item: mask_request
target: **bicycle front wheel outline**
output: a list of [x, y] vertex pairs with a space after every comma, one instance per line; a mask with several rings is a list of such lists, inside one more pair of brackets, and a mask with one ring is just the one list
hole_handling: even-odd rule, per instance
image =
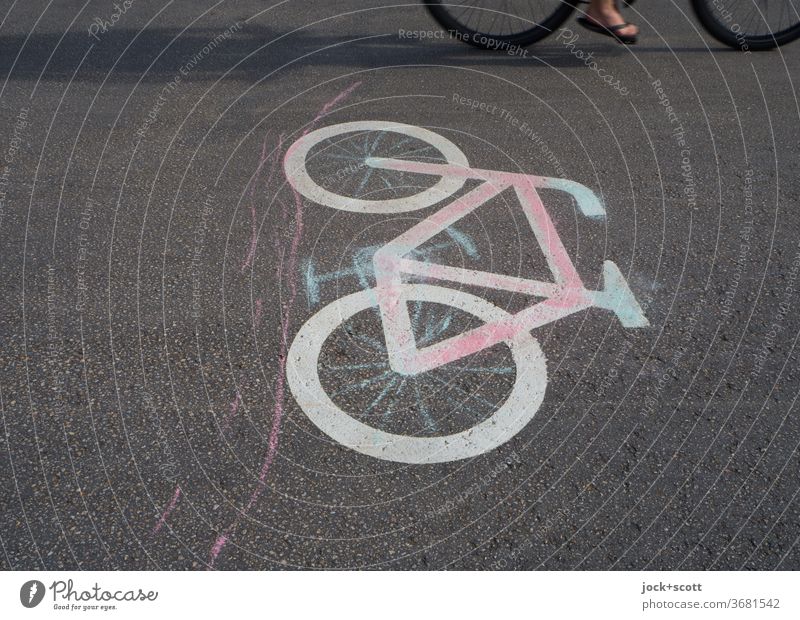
[[[534, 417], [543, 402], [547, 384], [546, 359], [536, 339], [527, 331], [506, 342], [516, 366], [516, 380], [509, 395], [497, 411], [473, 427], [450, 435], [427, 437], [392, 434], [361, 422], [337, 406], [323, 388], [319, 375], [318, 361], [325, 341], [335, 329], [354, 315], [377, 305], [377, 295], [375, 289], [367, 289], [340, 298], [324, 307], [304, 324], [296, 335], [288, 353], [287, 378], [290, 389], [298, 405], [315, 425], [331, 439], [362, 454], [383, 460], [409, 464], [434, 464], [473, 458], [497, 448], [517, 435]], [[406, 300], [440, 304], [454, 307], [487, 322], [501, 320], [509, 316], [507, 312], [486, 300], [466, 292], [427, 284], [408, 284], [404, 286]]]
[[[563, 0], [553, 13], [540, 21], [533, 19], [529, 20], [532, 26], [522, 31], [508, 34], [480, 30], [480, 20], [475, 28], [463, 23], [463, 9], [457, 18], [455, 14], [460, 4], [454, 0], [425, 0], [424, 4], [431, 15], [443, 29], [464, 42], [479, 48], [508, 52], [511, 46], [527, 46], [542, 40], [551, 34], [560, 26], [565, 23], [574, 11], [579, 0]], [[504, 12], [487, 9], [487, 20], [492, 17], [504, 16]], [[495, 28], [498, 20], [494, 18], [490, 28]], [[479, 9], [472, 3], [467, 9]], [[522, 4], [530, 4], [531, 0], [525, 0]], [[524, 22], [526, 17], [519, 20]], [[506, 22], [509, 16], [505, 16]]]
[[384, 121], [355, 121], [324, 127], [311, 132], [295, 141], [287, 152], [284, 161], [284, 171], [289, 184], [304, 197], [316, 203], [340, 210], [363, 213], [395, 214], [423, 209], [442, 201], [458, 192], [465, 183], [465, 179], [457, 177], [443, 177], [434, 185], [415, 195], [384, 200], [370, 200], [336, 194], [316, 183], [309, 174], [306, 166], [308, 154], [314, 146], [325, 140], [349, 133], [374, 131], [393, 132], [420, 140], [437, 149], [449, 164], [469, 168], [467, 157], [453, 142], [434, 132], [418, 126]]
[[725, 9], [725, 4], [712, 0], [691, 0], [692, 7], [698, 20], [710, 35], [727, 46], [744, 51], [759, 51], [768, 50], [788, 43], [800, 38], [800, 16], [795, 8], [789, 7], [789, 14], [793, 11], [796, 21], [777, 31], [760, 34], [746, 32], [736, 15], [729, 11], [729, 20], [714, 10], [720, 8]]

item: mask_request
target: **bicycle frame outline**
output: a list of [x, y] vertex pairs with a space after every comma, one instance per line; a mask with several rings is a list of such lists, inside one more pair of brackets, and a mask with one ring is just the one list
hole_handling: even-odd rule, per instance
[[[596, 195], [584, 186], [569, 180], [472, 168], [461, 149], [441, 135], [421, 127], [382, 121], [358, 121], [324, 127], [302, 136], [289, 147], [283, 161], [288, 182], [298, 194], [321, 205], [353, 213], [394, 214], [431, 208], [455, 197], [469, 179], [480, 181], [478, 186], [439, 208], [436, 212], [376, 250], [371, 259], [377, 285], [337, 298], [310, 317], [296, 334], [287, 355], [287, 381], [298, 405], [315, 425], [334, 441], [365, 455], [384, 460], [412, 464], [433, 464], [475, 457], [500, 446], [515, 436], [533, 419], [544, 399], [547, 383], [546, 358], [531, 330], [592, 306], [614, 311], [624, 327], [643, 327], [649, 324], [616, 264], [604, 261], [602, 291], [587, 290], [578, 274], [538, 193], [541, 188], [561, 190], [573, 196], [584, 216], [601, 219], [606, 213]], [[332, 400], [320, 377], [320, 356], [328, 336], [350, 317], [371, 308], [379, 312], [389, 368], [408, 377], [424, 373], [502, 342], [509, 348], [517, 372], [510, 392], [491, 416], [466, 429], [446, 435], [395, 434], [362, 422]], [[419, 252], [421, 246], [502, 192], [514, 190], [554, 277], [551, 283], [427, 262]], [[365, 156], [366, 166], [439, 177], [433, 186], [409, 197], [377, 200], [333, 193], [316, 184], [306, 167], [307, 157], [316, 144], [349, 132], [395, 132], [424, 141], [438, 150], [447, 163], [441, 164]], [[455, 308], [480, 320], [481, 326], [426, 347], [417, 346], [406, 301], [437, 304]], [[415, 274], [430, 279], [529, 294], [544, 299], [514, 314], [460, 287], [403, 282], [404, 274]]]
[[[376, 251], [373, 260], [376, 279], [376, 291], [391, 368], [401, 374], [413, 376], [463, 358], [532, 330], [591, 307], [614, 311], [625, 328], [647, 327], [649, 323], [617, 266], [611, 261], [604, 261], [604, 289], [599, 291], [587, 290], [577, 272], [539, 195], [537, 188], [561, 189], [574, 196], [583, 215], [594, 218], [605, 217], [605, 211], [597, 197], [586, 187], [568, 180], [473, 168], [452, 164], [436, 164], [384, 158], [368, 158], [366, 164], [372, 167], [449, 178], [480, 180], [481, 184], [455, 200]], [[514, 190], [555, 280], [553, 283], [424, 262], [404, 256], [509, 188]], [[545, 299], [497, 322], [487, 323], [424, 348], [417, 348], [404, 293], [403, 274], [526, 294]]]

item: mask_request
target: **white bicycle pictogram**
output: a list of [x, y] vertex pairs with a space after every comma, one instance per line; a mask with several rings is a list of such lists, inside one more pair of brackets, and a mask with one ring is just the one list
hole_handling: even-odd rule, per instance
[[[376, 287], [338, 298], [307, 320], [294, 339], [287, 358], [287, 379], [294, 398], [312, 422], [330, 438], [354, 450], [379, 459], [412, 464], [431, 464], [471, 458], [497, 448], [520, 432], [533, 418], [543, 401], [547, 384], [546, 358], [531, 331], [594, 306], [614, 312], [625, 328], [641, 328], [649, 324], [619, 268], [611, 260], [603, 263], [603, 290], [586, 289], [538, 193], [539, 188], [559, 189], [573, 196], [582, 214], [595, 218], [606, 215], [597, 196], [584, 186], [569, 180], [473, 168], [457, 145], [433, 131], [410, 125], [380, 121], [359, 121], [329, 126], [310, 132], [293, 143], [284, 157], [284, 171], [291, 186], [307, 199], [322, 205], [351, 212], [393, 214], [425, 209], [456, 195], [468, 181], [479, 183], [377, 250], [372, 257]], [[323, 346], [330, 335], [359, 312], [378, 306], [389, 368], [400, 377], [419, 377], [500, 344], [507, 346], [515, 368], [515, 380], [507, 397], [492, 414], [469, 428], [443, 435], [427, 436], [389, 432], [357, 419], [334, 402], [320, 379], [319, 363]], [[548, 282], [413, 259], [415, 250], [504, 191], [513, 190], [547, 262], [554, 281]], [[376, 144], [389, 135], [424, 146], [397, 156], [363, 158], [362, 168], [368, 172], [393, 173], [414, 177], [415, 182], [402, 184], [409, 196], [383, 199], [335, 193], [317, 182], [309, 170], [324, 142], [336, 150], [339, 138], [356, 136], [366, 144]], [[423, 344], [415, 335], [408, 304], [422, 302], [453, 307], [476, 318], [482, 324], [431, 344]], [[525, 294], [538, 301], [513, 314], [478, 296], [446, 285], [450, 283]], [[406, 282], [404, 276], [420, 277], [438, 284]], [[435, 158], [422, 153], [434, 150]]]

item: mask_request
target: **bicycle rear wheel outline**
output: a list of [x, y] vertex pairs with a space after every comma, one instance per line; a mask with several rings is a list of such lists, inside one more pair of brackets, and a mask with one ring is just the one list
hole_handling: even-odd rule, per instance
[[292, 144], [284, 159], [284, 171], [289, 184], [304, 197], [316, 203], [340, 210], [362, 213], [394, 214], [424, 209], [448, 198], [460, 190], [466, 179], [454, 177], [443, 177], [433, 186], [415, 195], [385, 200], [368, 200], [336, 194], [324, 188], [312, 179], [306, 167], [307, 157], [312, 148], [323, 141], [347, 133], [374, 131], [390, 131], [420, 140], [437, 149], [445, 158], [447, 163], [469, 168], [467, 157], [458, 146], [446, 138], [432, 131], [412, 125], [382, 121], [355, 121], [323, 127], [304, 135]]
[[[434, 464], [476, 457], [500, 446], [518, 434], [534, 417], [543, 402], [547, 384], [546, 358], [537, 341], [529, 332], [522, 333], [507, 342], [517, 368], [516, 379], [511, 392], [498, 410], [489, 417], [469, 429], [445, 436], [419, 437], [389, 433], [360, 422], [337, 406], [325, 391], [320, 380], [318, 362], [323, 345], [333, 331], [352, 316], [377, 305], [377, 296], [374, 289], [367, 289], [337, 299], [312, 316], [298, 331], [290, 348], [287, 361], [287, 381], [296, 402], [313, 423], [331, 439], [362, 454], [383, 460], [411, 464]], [[486, 300], [466, 292], [427, 284], [408, 284], [404, 286], [406, 300], [441, 304], [454, 307], [487, 322], [500, 320], [509, 314]]]
[[[534, 26], [526, 30], [511, 34], [495, 33], [478, 30], [461, 22], [454, 15], [458, 8], [454, 0], [425, 0], [424, 4], [432, 16], [441, 27], [452, 35], [457, 32], [459, 40], [480, 48], [494, 50], [507, 50], [511, 46], [526, 46], [537, 42], [549, 36], [553, 31], [566, 22], [573, 12], [579, 0], [563, 0], [553, 13], [541, 21], [536, 21]], [[525, 5], [534, 0], [525, 0]], [[476, 8], [473, 3], [467, 8]], [[501, 15], [502, 11], [491, 11]], [[491, 24], [494, 28], [496, 20]]]
[[[764, 34], [749, 34], [741, 30], [741, 25], [733, 13], [731, 20], [719, 19], [714, 7], [719, 3], [714, 0], [692, 0], [691, 4], [697, 19], [711, 36], [725, 45], [736, 49], [758, 51], [768, 50], [788, 43], [800, 38], [800, 18], [795, 7], [790, 7], [790, 12], [794, 11], [796, 22], [777, 32], [772, 32]], [[739, 29], [738, 33], [732, 29], [734, 25]], [[726, 3], [721, 2], [723, 10]]]

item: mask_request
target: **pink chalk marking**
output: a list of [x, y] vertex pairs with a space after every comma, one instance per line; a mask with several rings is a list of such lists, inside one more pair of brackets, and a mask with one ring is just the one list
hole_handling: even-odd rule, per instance
[[400, 262], [400, 270], [404, 273], [434, 279], [462, 283], [467, 276], [473, 286], [503, 290], [526, 294], [535, 297], [542, 297], [547, 298], [557, 296], [560, 287], [553, 283], [535, 281], [508, 275], [467, 269], [403, 258]]
[[181, 496], [182, 492], [179, 486], [176, 486], [173, 496], [157, 523], [152, 532], [155, 535], [161, 530], [166, 523], [167, 520], [176, 507]]
[[433, 369], [504, 342], [511, 340], [523, 332], [527, 332], [585, 309], [591, 306], [591, 302], [582, 292], [566, 289], [563, 295], [545, 300], [499, 322], [488, 323], [443, 341], [416, 351], [411, 356], [405, 351], [401, 352], [407, 358], [406, 365], [415, 374]]
[[[262, 466], [257, 485], [252, 494], [246, 509], [248, 512], [263, 491], [265, 479], [277, 453], [281, 423], [284, 412], [285, 391], [286, 383], [286, 359], [288, 351], [290, 318], [297, 295], [297, 281], [291, 276], [296, 272], [298, 250], [303, 231], [303, 201], [299, 193], [293, 189], [295, 205], [295, 231], [290, 247], [287, 270], [290, 275], [289, 281], [290, 295], [281, 322], [281, 344], [279, 356], [279, 371], [276, 379], [275, 394], [276, 402], [273, 414], [273, 422], [268, 442], [268, 448]], [[356, 82], [344, 90], [323, 106], [319, 113], [301, 135], [306, 135], [313, 129], [314, 125], [326, 115], [341, 101], [351, 94], [362, 82]]]
[[210, 563], [213, 567], [213, 564], [216, 559], [229, 539], [228, 533], [223, 533], [217, 537], [213, 546], [210, 553]]
[[529, 183], [525, 183], [514, 186], [523, 209], [557, 283], [562, 286], [569, 289], [584, 289], [583, 284], [566, 250], [563, 245], [550, 217], [533, 185]]
[[241, 272], [252, 266], [255, 255], [257, 244], [257, 215], [255, 205], [255, 190], [259, 180], [263, 166], [269, 161], [271, 165], [268, 176], [264, 183], [264, 187], [269, 187], [275, 171], [277, 162], [279, 159], [278, 155], [282, 149], [283, 139], [283, 134], [279, 136], [278, 143], [275, 149], [271, 153], [267, 154], [267, 139], [269, 135], [269, 130], [265, 135], [260, 158], [257, 168], [250, 186], [249, 197], [251, 220], [251, 238], [247, 255], [241, 266]]
[[232, 419], [236, 416], [242, 401], [241, 395], [237, 388], [236, 396], [230, 404], [228, 410], [225, 415], [220, 426], [221, 433], [224, 434], [229, 430]]
[[[397, 237], [376, 252], [373, 259], [377, 286], [377, 295], [391, 367], [400, 374], [413, 375], [425, 372], [514, 338], [518, 335], [592, 306], [596, 296], [585, 288], [536, 189], [549, 186], [550, 182], [546, 177], [467, 168], [462, 166], [375, 158], [368, 161], [370, 166], [438, 176], [458, 176], [483, 181], [476, 188], [452, 202]], [[555, 280], [550, 283], [407, 259], [406, 255], [512, 186]], [[403, 274], [412, 274], [464, 284], [525, 293], [546, 299], [506, 318], [489, 323], [421, 349], [417, 347], [404, 292]]]
[[262, 318], [263, 312], [263, 302], [262, 298], [258, 298], [255, 303], [254, 323], [254, 327], [259, 327]]
[[266, 155], [267, 145], [267, 139], [269, 135], [269, 131], [267, 131], [264, 137], [261, 154], [257, 167], [249, 188], [249, 197], [251, 220], [251, 238], [249, 250], [241, 266], [242, 273], [252, 264], [252, 260], [255, 254], [257, 238], [257, 214], [256, 214], [254, 193], [259, 179], [262, 168], [271, 156]]
[[357, 88], [361, 85], [362, 81], [357, 81], [341, 92], [335, 97], [324, 105], [316, 116], [303, 133], [302, 135], [306, 135], [310, 132], [314, 125], [318, 122], [334, 108], [334, 106], [347, 97]]
[[[275, 385], [275, 405], [273, 411], [273, 419], [266, 452], [261, 468], [257, 484], [254, 488], [246, 508], [228, 529], [216, 539], [210, 554], [209, 568], [213, 568], [214, 563], [236, 529], [241, 519], [254, 505], [264, 490], [266, 478], [277, 453], [282, 419], [284, 414], [284, 407], [286, 384], [286, 361], [288, 350], [289, 330], [291, 313], [297, 296], [297, 283], [293, 276], [296, 272], [298, 251], [303, 231], [303, 204], [301, 195], [293, 188], [295, 208], [295, 230], [290, 246], [286, 269], [289, 274], [289, 284], [290, 292], [281, 321], [281, 344], [279, 354], [279, 367]], [[318, 114], [301, 135], [309, 133], [315, 124], [331, 111], [334, 106], [351, 94], [361, 84], [360, 80], [348, 87], [323, 106]]]

